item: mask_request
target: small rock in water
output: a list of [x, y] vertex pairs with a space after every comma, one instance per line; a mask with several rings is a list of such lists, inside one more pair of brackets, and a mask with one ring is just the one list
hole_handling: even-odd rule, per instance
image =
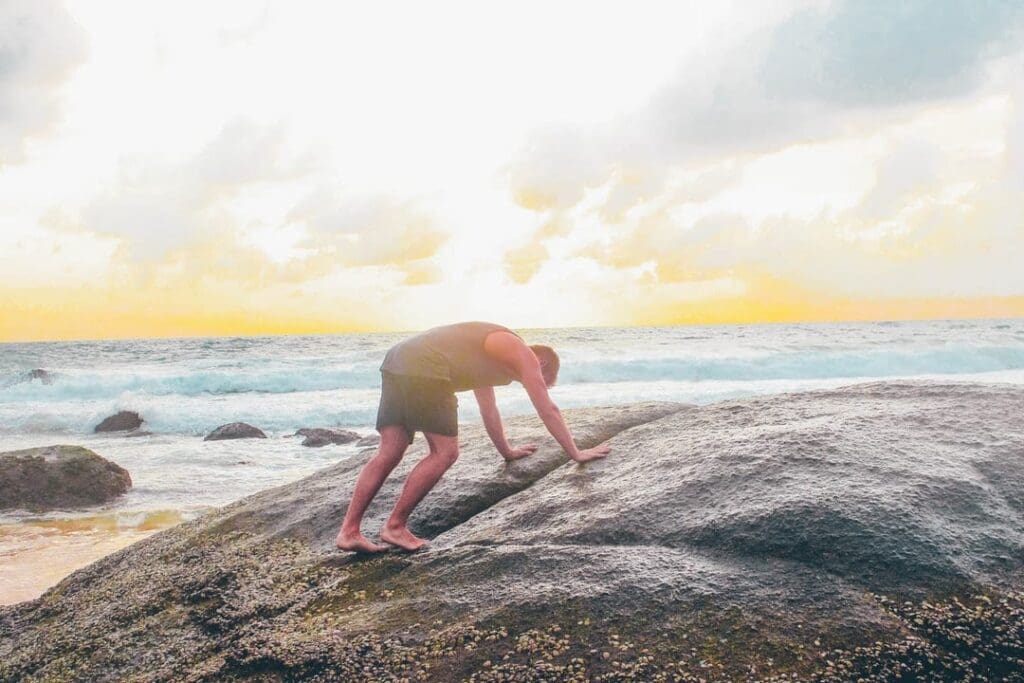
[[345, 444], [359, 440], [360, 436], [356, 433], [348, 430], [332, 428], [301, 428], [295, 434], [295, 436], [305, 436], [302, 446], [313, 447], [319, 447], [331, 444]]
[[46, 369], [37, 368], [30, 371], [27, 375], [28, 382], [36, 379], [40, 380], [43, 385], [53, 385], [53, 377]]
[[356, 446], [361, 447], [377, 446], [380, 441], [380, 435], [377, 433], [372, 433], [362, 437], [356, 442]]
[[104, 419], [94, 428], [94, 432], [98, 433], [103, 432], [126, 431], [134, 430], [141, 426], [143, 420], [137, 412], [131, 411], [121, 411]]
[[218, 427], [205, 437], [203, 441], [220, 440], [254, 438], [267, 438], [264, 432], [258, 428], [245, 422], [233, 422]]

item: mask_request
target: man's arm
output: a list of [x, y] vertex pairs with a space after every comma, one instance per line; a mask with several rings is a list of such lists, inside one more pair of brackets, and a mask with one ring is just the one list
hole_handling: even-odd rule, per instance
[[504, 434], [501, 417], [497, 407], [493, 387], [488, 386], [474, 389], [474, 394], [478, 403], [482, 419], [487, 432], [499, 453], [507, 460], [515, 460], [532, 454], [537, 450], [537, 446], [533, 444], [518, 448], [514, 448], [509, 445]]
[[557, 405], [551, 400], [541, 371], [540, 364], [533, 352], [519, 338], [507, 333], [495, 333], [488, 336], [485, 342], [486, 350], [518, 370], [521, 382], [527, 393], [538, 415], [549, 432], [562, 447], [570, 458], [578, 462], [585, 462], [603, 457], [610, 451], [609, 447], [603, 445], [581, 451], [577, 447]]

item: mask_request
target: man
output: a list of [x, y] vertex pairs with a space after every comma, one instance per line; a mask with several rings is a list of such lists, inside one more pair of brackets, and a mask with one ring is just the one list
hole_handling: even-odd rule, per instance
[[390, 348], [381, 366], [382, 390], [376, 425], [381, 437], [379, 448], [360, 473], [335, 544], [339, 549], [371, 553], [388, 549], [369, 540], [360, 531], [362, 516], [382, 485], [403, 456], [416, 431], [423, 431], [430, 452], [410, 471], [399, 498], [380, 535], [381, 541], [412, 552], [427, 544], [410, 532], [407, 526], [409, 515], [458, 457], [457, 391], [474, 390], [486, 430], [499, 453], [509, 461], [529, 456], [538, 449], [534, 443], [516, 448], [507, 443], [492, 387], [520, 381], [546, 428], [574, 461], [585, 462], [606, 456], [610, 449], [607, 445], [579, 451], [556, 405], [550, 399], [547, 389], [556, 383], [560, 358], [549, 346], [529, 346], [508, 327], [484, 322], [468, 322], [433, 328]]

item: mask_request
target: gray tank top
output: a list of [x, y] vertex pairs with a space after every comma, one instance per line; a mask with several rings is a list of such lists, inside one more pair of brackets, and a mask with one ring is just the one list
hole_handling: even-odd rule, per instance
[[465, 322], [429, 329], [394, 346], [387, 353], [380, 369], [393, 374], [441, 379], [451, 382], [457, 392], [485, 386], [508, 385], [513, 379], [502, 364], [484, 351], [483, 344], [487, 335], [496, 331], [505, 331], [514, 334], [509, 328], [496, 324], [484, 322]]

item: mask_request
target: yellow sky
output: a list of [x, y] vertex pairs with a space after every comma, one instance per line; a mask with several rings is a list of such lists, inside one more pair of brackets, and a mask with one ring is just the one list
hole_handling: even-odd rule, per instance
[[1024, 316], [1024, 46], [1021, 10], [908, 3], [898, 12], [861, 3], [782, 0], [760, 3], [517, 3], [500, 8], [484, 3], [24, 2], [0, 8], [0, 44], [9, 45], [9, 65], [0, 78], [0, 340], [279, 333], [421, 328], [461, 319], [490, 319], [521, 327], [814, 320]]

